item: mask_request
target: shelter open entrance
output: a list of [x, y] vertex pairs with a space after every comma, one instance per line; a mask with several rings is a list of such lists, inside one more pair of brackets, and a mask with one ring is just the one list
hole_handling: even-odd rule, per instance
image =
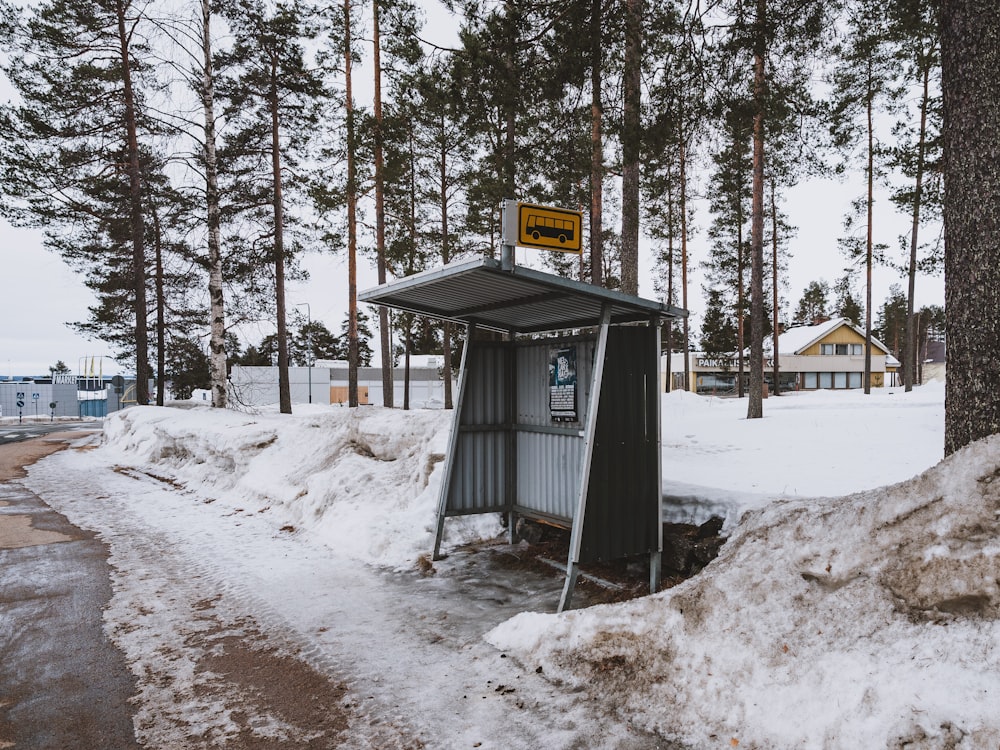
[[505, 270], [498, 261], [486, 258], [448, 265], [369, 290], [358, 296], [363, 301], [465, 324], [468, 328], [438, 510], [434, 558], [438, 559], [447, 517], [486, 513], [507, 513], [511, 535], [518, 515], [571, 529], [571, 538], [560, 611], [569, 607], [581, 564], [644, 554], [649, 556], [651, 590], [658, 589], [662, 531], [659, 368], [660, 321], [686, 315], [686, 310], [518, 266]]

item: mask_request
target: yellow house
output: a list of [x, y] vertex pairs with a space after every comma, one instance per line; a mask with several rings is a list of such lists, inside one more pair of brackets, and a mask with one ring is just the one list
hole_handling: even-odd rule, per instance
[[[780, 390], [854, 389], [863, 387], [865, 338], [863, 330], [856, 327], [846, 318], [836, 318], [813, 325], [791, 327], [778, 337], [778, 357]], [[735, 355], [708, 355], [694, 351], [690, 356], [691, 390], [701, 393], [724, 394], [734, 391], [740, 363]], [[882, 343], [873, 338], [871, 360], [871, 386], [876, 387], [895, 384], [895, 376], [899, 363]], [[773, 392], [773, 338], [764, 341], [764, 379]], [[676, 355], [671, 358], [675, 386], [683, 383], [683, 358]], [[749, 356], [744, 354], [744, 378], [748, 377]]]

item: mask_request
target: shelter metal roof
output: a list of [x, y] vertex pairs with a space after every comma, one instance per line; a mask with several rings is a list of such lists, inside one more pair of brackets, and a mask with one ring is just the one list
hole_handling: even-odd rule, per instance
[[507, 271], [502, 269], [500, 262], [487, 257], [450, 264], [361, 292], [359, 300], [437, 318], [507, 332], [528, 333], [594, 326], [600, 323], [602, 304], [607, 303], [611, 306], [611, 323], [647, 321], [653, 318], [687, 317], [687, 311], [650, 300], [519, 266]]

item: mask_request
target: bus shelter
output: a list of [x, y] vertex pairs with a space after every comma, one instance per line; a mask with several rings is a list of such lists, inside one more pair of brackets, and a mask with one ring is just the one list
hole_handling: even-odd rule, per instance
[[581, 564], [641, 555], [649, 556], [651, 591], [658, 590], [662, 533], [659, 384], [660, 326], [663, 319], [686, 316], [686, 311], [652, 301], [518, 266], [505, 269], [499, 261], [484, 258], [452, 264], [377, 287], [358, 296], [363, 301], [467, 325], [452, 428], [438, 504], [434, 559], [439, 559], [445, 521], [448, 517], [487, 513], [506, 513], [512, 536], [519, 516], [570, 529], [570, 546], [559, 612], [569, 607]]

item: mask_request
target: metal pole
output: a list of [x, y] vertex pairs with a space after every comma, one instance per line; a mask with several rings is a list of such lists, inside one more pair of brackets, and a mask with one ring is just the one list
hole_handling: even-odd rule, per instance
[[602, 303], [600, 329], [594, 359], [594, 367], [584, 436], [583, 457], [580, 473], [580, 482], [576, 508], [572, 523], [572, 528], [565, 582], [557, 612], [561, 612], [569, 608], [579, 572], [579, 564], [582, 542], [583, 525], [585, 518], [591, 468], [607, 347], [607, 342], [611, 313], [610, 303]]

